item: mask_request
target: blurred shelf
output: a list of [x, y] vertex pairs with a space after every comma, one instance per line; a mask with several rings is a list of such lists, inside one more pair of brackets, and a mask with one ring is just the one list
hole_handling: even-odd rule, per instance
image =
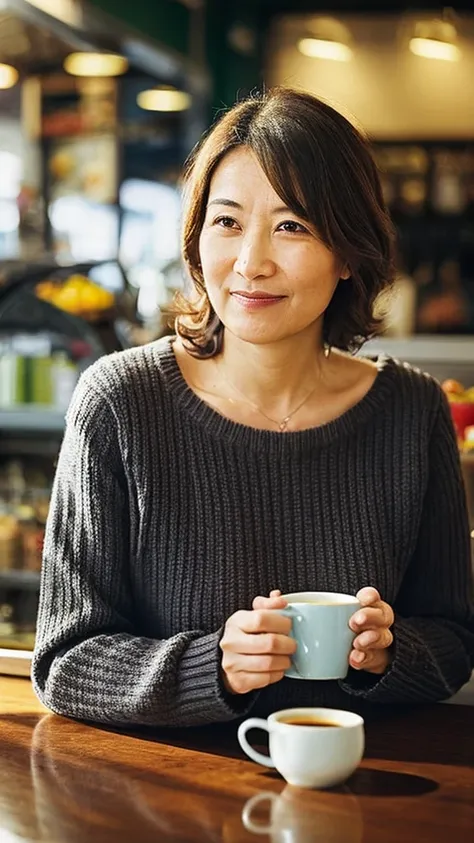
[[29, 433], [3, 430], [3, 432], [0, 427], [0, 456], [11, 456], [17, 459], [23, 457], [43, 457], [49, 460], [56, 459], [58, 452], [62, 434], [49, 434], [42, 432], [34, 431]]
[[418, 362], [429, 363], [435, 361], [450, 362], [474, 365], [474, 336], [436, 335], [418, 334], [405, 337], [397, 337], [381, 336], [365, 343], [361, 351], [361, 356], [385, 353], [401, 360], [414, 360]]
[[27, 591], [38, 591], [40, 586], [40, 573], [32, 571], [12, 570], [0, 570], [0, 590], [7, 589], [15, 589]]
[[52, 409], [32, 406], [33, 407], [20, 407], [9, 410], [0, 410], [0, 430], [5, 431], [20, 432], [28, 432], [63, 433], [65, 422], [65, 412]]
[[35, 632], [25, 632], [15, 631], [8, 634], [2, 634], [0, 631], [0, 646], [3, 650], [8, 649], [15, 653], [20, 652], [30, 651], [34, 649], [35, 639]]
[[10, 642], [6, 641], [6, 648], [0, 640], [0, 674], [28, 677], [30, 676], [31, 669], [32, 653], [27, 649], [20, 650], [12, 647]]

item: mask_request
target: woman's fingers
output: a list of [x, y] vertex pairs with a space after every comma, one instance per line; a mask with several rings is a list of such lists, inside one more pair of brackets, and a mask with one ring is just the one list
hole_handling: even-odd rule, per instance
[[253, 610], [268, 610], [281, 609], [287, 607], [287, 602], [278, 591], [270, 592], [270, 597], [258, 596], [253, 600], [252, 607]]
[[373, 605], [382, 601], [381, 597], [379, 593], [375, 588], [371, 587], [365, 587], [360, 589], [356, 596], [362, 606], [368, 606]]
[[290, 667], [291, 663], [290, 655], [246, 655], [238, 653], [228, 652], [225, 658], [225, 670], [231, 670], [234, 672], [265, 673], [284, 672]]
[[380, 603], [370, 607], [365, 607], [358, 610], [352, 617], [349, 624], [351, 629], [356, 632], [360, 632], [365, 629], [370, 629], [386, 627], [388, 628], [392, 626], [394, 622], [394, 613], [390, 605], [381, 600]]
[[296, 650], [296, 642], [287, 635], [276, 633], [264, 633], [257, 635], [250, 635], [237, 628], [233, 633], [223, 637], [221, 641], [221, 649], [224, 651], [233, 651], [240, 654], [247, 655], [282, 655], [291, 656]]
[[229, 675], [225, 675], [225, 683], [227, 687], [232, 693], [239, 694], [245, 694], [265, 687], [271, 684], [274, 684], [282, 680], [284, 676], [283, 670], [269, 673], [255, 673], [241, 672], [233, 673]]
[[395, 617], [392, 607], [382, 599], [378, 591], [370, 586], [360, 590], [357, 595], [361, 608], [355, 612], [348, 625], [356, 634], [349, 660], [350, 665], [357, 670], [362, 670], [377, 674], [382, 674], [390, 664], [392, 656], [390, 650], [394, 640], [391, 628], [394, 623]]
[[350, 655], [349, 662], [352, 667], [357, 670], [362, 670], [376, 674], [383, 674], [390, 664], [390, 657], [388, 649], [376, 649], [378, 650], [361, 651], [353, 650]]
[[381, 629], [375, 629], [366, 631], [356, 637], [353, 643], [353, 648], [357, 650], [382, 649], [390, 647], [393, 642], [393, 636], [390, 630], [386, 628]]
[[228, 619], [219, 645], [222, 652], [222, 679], [227, 690], [233, 693], [247, 693], [252, 690], [281, 680], [291, 663], [291, 656], [296, 650], [296, 642], [289, 635], [292, 623], [290, 619], [274, 609], [281, 608], [287, 603], [276, 595], [274, 598], [257, 598], [266, 608], [249, 611], [243, 610], [238, 611]]
[[291, 629], [292, 623], [291, 619], [277, 611], [271, 610], [258, 610], [248, 611], [242, 610], [232, 615], [233, 624], [244, 632], [248, 634], [266, 633], [267, 632], [289, 635]]

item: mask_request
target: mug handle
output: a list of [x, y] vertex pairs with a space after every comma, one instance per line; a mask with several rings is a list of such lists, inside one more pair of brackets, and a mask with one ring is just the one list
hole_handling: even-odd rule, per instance
[[269, 732], [268, 721], [260, 718], [249, 718], [239, 726], [237, 736], [241, 747], [248, 756], [257, 763], [268, 767], [275, 768], [275, 765], [270, 756], [266, 756], [253, 749], [246, 738], [246, 732], [252, 728], [260, 728], [268, 732]]
[[[241, 815], [243, 826], [249, 831], [255, 834], [270, 834], [273, 828], [271, 823], [264, 824], [262, 823], [255, 823], [251, 816], [254, 809], [261, 803], [268, 800], [269, 802], [275, 804], [278, 800], [278, 795], [272, 792], [262, 792], [255, 795], [246, 802]], [[272, 806], [270, 803], [270, 810]]]

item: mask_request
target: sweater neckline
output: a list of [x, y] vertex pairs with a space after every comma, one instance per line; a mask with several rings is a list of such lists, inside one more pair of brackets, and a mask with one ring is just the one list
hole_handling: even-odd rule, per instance
[[190, 387], [183, 376], [173, 349], [174, 336], [167, 336], [153, 343], [155, 361], [161, 372], [169, 392], [173, 399], [199, 424], [205, 427], [207, 432], [211, 435], [224, 438], [247, 448], [276, 450], [280, 453], [295, 450], [304, 450], [329, 444], [338, 437], [350, 435], [361, 425], [366, 423], [377, 413], [387, 408], [387, 400], [396, 383], [397, 362], [383, 353], [372, 360], [377, 364], [378, 373], [373, 383], [365, 395], [355, 404], [333, 420], [315, 427], [284, 433], [251, 427], [227, 418], [200, 398]]

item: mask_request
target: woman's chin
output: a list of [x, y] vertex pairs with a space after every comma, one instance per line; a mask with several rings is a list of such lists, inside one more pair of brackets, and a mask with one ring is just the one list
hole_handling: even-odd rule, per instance
[[268, 316], [264, 318], [251, 316], [242, 318], [227, 318], [224, 314], [223, 322], [225, 330], [240, 341], [257, 345], [273, 344], [289, 340], [293, 337], [302, 337], [309, 332], [312, 338], [317, 332], [317, 320], [309, 324], [304, 323], [299, 325], [293, 323], [289, 320], [276, 320]]
[[231, 323], [227, 323], [225, 326], [226, 331], [239, 340], [248, 343], [258, 345], [271, 344], [286, 339], [289, 335], [288, 331], [279, 330], [274, 326], [264, 326], [246, 325]]

